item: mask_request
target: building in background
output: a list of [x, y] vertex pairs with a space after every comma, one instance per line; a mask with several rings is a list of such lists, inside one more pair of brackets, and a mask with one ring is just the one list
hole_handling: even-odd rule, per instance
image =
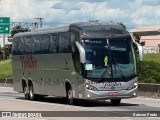
[[147, 53], [160, 53], [160, 35], [155, 35], [157, 36], [142, 36], [140, 40], [145, 42], [144, 51], [145, 55]]
[[130, 30], [130, 31], [131, 34], [135, 34], [140, 36], [140, 42], [144, 41], [145, 43], [144, 47], [142, 48], [144, 48], [144, 52], [145, 54], [150, 53], [160, 53], [160, 26], [148, 26], [146, 27], [141, 27], [133, 29]]

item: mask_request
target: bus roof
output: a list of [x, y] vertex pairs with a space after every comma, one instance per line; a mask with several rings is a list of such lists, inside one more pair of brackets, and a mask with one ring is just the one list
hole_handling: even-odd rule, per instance
[[70, 25], [69, 27], [70, 31], [73, 27], [73, 29], [75, 28], [79, 30], [80, 32], [81, 30], [81, 36], [85, 38], [100, 38], [117, 37], [130, 36], [129, 32], [123, 27], [121, 25], [113, 23], [101, 22], [81, 22], [79, 23], [75, 23]]
[[43, 28], [39, 29], [33, 30], [30, 32], [24, 32], [16, 34], [15, 35], [14, 37], [19, 37], [29, 35], [43, 34], [50, 33], [65, 32], [66, 32], [73, 28], [77, 28], [80, 31], [93, 31], [91, 30], [98, 31], [104, 31], [105, 33], [109, 33], [109, 35], [122, 35], [127, 34], [127, 35], [129, 34], [126, 29], [125, 29], [121, 26], [117, 24], [113, 23], [101, 22], [97, 22], [98, 21], [94, 22], [84, 22], [74, 23], [72, 24], [54, 27]]
[[15, 34], [14, 38], [15, 37], [19, 37], [27, 35], [33, 35], [40, 34], [53, 33], [61, 32], [65, 32], [69, 31], [69, 25], [65, 25], [65, 26], [49, 27], [45, 28], [41, 28], [34, 30], [33, 30], [30, 32], [23, 32]]
[[78, 23], [74, 23], [69, 26], [72, 27], [77, 27], [81, 28], [95, 26], [100, 26], [113, 27], [117, 27], [119, 29], [124, 29], [122, 26], [115, 23], [109, 22], [111, 23], [105, 22], [80, 22]]

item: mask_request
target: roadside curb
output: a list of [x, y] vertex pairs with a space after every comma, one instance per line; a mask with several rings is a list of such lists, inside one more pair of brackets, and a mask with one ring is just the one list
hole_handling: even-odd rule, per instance
[[160, 98], [160, 84], [156, 84], [144, 83], [139, 83], [138, 86], [139, 84], [138, 89], [138, 96], [144, 96], [156, 98]]
[[0, 78], [0, 86], [7, 87], [11, 87], [13, 83], [13, 77], [8, 77], [10, 78], [6, 78], [4, 79]]

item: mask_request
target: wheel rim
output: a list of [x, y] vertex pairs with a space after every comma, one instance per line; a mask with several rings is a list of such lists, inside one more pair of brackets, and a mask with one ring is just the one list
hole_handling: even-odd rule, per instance
[[24, 87], [24, 93], [26, 97], [27, 94], [27, 87]]
[[70, 89], [68, 92], [68, 99], [72, 99], [72, 94]]
[[33, 86], [30, 86], [29, 93], [30, 99], [33, 100], [34, 98]]
[[33, 97], [32, 87], [29, 93], [30, 93], [30, 98], [34, 98]]
[[28, 91], [27, 86], [25, 86], [23, 90], [24, 90], [24, 96], [27, 101], [29, 98], [29, 93], [27, 93], [27, 89]]
[[72, 104], [73, 100], [72, 91], [70, 90], [68, 90], [68, 100], [69, 104]]

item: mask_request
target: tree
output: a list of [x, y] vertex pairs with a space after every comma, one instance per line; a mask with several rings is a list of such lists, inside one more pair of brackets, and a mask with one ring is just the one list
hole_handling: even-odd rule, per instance
[[[27, 28], [23, 28], [20, 26], [16, 26], [12, 28], [14, 29], [11, 30], [11, 36], [8, 37], [8, 40], [13, 38], [14, 35], [20, 32], [26, 32], [31, 30]], [[5, 59], [9, 58], [10, 57], [12, 45], [10, 44], [8, 44], [4, 46], [0, 51], [0, 59], [2, 59], [3, 54], [3, 50], [5, 50]], [[11, 41], [10, 40], [10, 42], [11, 42]]]
[[0, 60], [4, 59], [3, 58], [3, 51], [5, 51], [5, 59], [9, 59], [11, 54], [11, 52], [12, 44], [7, 44], [3, 47], [0, 47]]
[[2, 48], [0, 45], [0, 62], [3, 58], [3, 55]]
[[5, 48], [5, 59], [8, 59], [9, 58], [11, 54], [12, 44], [8, 44], [3, 47], [4, 50]]
[[10, 38], [13, 38], [14, 35], [20, 32], [26, 32], [31, 30], [27, 28], [23, 28], [20, 26], [16, 26], [16, 28], [15, 26], [11, 32], [11, 34]]
[[140, 41], [141, 37], [142, 36], [135, 34], [137, 33], [133, 33], [133, 38], [134, 36], [135, 42], [136, 42], [142, 45], [143, 47], [145, 45], [145, 41], [140, 42], [142, 41]]

